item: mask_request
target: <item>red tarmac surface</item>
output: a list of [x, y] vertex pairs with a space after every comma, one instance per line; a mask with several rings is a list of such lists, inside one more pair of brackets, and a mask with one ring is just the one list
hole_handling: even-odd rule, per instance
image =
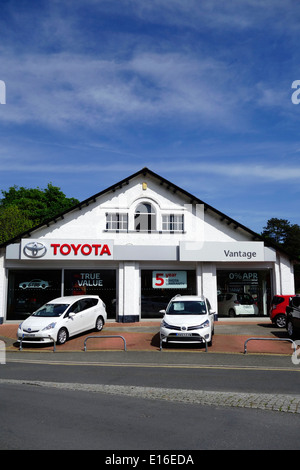
[[[108, 322], [100, 333], [92, 332], [87, 332], [70, 339], [65, 345], [56, 345], [56, 352], [84, 351], [84, 342], [87, 336], [93, 336], [120, 335], [124, 337], [126, 342], [127, 351], [159, 351], [160, 347], [159, 340], [159, 329], [160, 321], [144, 321], [137, 323], [125, 323]], [[273, 327], [268, 319], [259, 320], [256, 322], [249, 322], [245, 321], [241, 322], [237, 320], [223, 322], [219, 321], [215, 323], [215, 333], [212, 346], [208, 348], [208, 352], [215, 353], [230, 353], [243, 354], [245, 341], [249, 338], [276, 338], [288, 339], [286, 331]], [[291, 355], [293, 353], [292, 344], [288, 341], [262, 341], [252, 340], [247, 343], [247, 353]], [[124, 349], [124, 342], [119, 338], [96, 339], [89, 339], [87, 343], [87, 351], [107, 351], [120, 350]], [[16, 336], [18, 324], [5, 323], [0, 326], [0, 339], [6, 343], [6, 352], [19, 351], [19, 345], [16, 340]], [[53, 345], [45, 346], [36, 346], [23, 344], [23, 351], [53, 351]], [[198, 347], [188, 348], [189, 351], [196, 352], [205, 353], [205, 345]], [[167, 351], [173, 351], [170, 346]], [[178, 347], [175, 347], [174, 350], [178, 351]], [[179, 348], [183, 351], [183, 345]]]

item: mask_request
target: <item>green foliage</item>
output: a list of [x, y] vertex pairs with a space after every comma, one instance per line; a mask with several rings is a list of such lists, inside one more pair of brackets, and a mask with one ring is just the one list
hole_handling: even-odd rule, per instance
[[292, 224], [286, 219], [271, 218], [268, 222], [262, 233], [263, 236], [276, 244], [281, 247], [295, 259], [300, 259], [300, 226], [297, 224]]
[[48, 219], [53, 217], [59, 213], [64, 211], [70, 208], [79, 202], [79, 201], [74, 198], [66, 198], [65, 194], [58, 188], [49, 183], [45, 189], [43, 190], [39, 188], [28, 188], [13, 186], [15, 187], [10, 187], [8, 191], [1, 191], [4, 197], [0, 202], [0, 209], [3, 207], [7, 207], [13, 205], [19, 208], [28, 219], [32, 221], [33, 226], [41, 223]]
[[45, 189], [35, 188], [27, 188], [15, 186], [10, 187], [8, 191], [1, 190], [3, 197], [0, 201], [0, 241], [1, 243], [12, 238], [22, 232], [42, 223], [67, 210], [79, 202], [76, 198], [67, 198], [60, 188], [56, 187], [49, 183]]
[[19, 233], [21, 233], [31, 228], [31, 223], [21, 211], [16, 206], [10, 205], [12, 206], [5, 207], [0, 210], [0, 243], [4, 243], [5, 241], [10, 239]]

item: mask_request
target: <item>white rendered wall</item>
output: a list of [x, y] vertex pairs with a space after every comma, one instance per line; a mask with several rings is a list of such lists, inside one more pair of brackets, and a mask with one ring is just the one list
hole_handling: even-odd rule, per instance
[[279, 268], [278, 272], [280, 277], [279, 284], [280, 292], [275, 293], [279, 293], [283, 295], [291, 295], [295, 294], [294, 275], [294, 271], [293, 266], [288, 258], [280, 254], [278, 257], [279, 259], [278, 264]]
[[5, 315], [6, 305], [6, 298], [7, 300], [6, 291], [6, 271], [4, 266], [5, 254], [5, 249], [1, 249], [3, 250], [0, 250], [0, 298], [1, 296], [0, 305], [0, 325], [3, 321], [3, 319]]

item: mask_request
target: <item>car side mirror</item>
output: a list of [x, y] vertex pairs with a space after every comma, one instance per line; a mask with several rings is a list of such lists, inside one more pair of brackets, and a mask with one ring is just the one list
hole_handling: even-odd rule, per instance
[[218, 321], [218, 314], [212, 309], [210, 309], [209, 311], [209, 315], [210, 314], [214, 316], [214, 321]]
[[167, 310], [162, 309], [164, 310], [160, 310], [159, 313], [163, 315], [165, 315], [166, 311]]
[[68, 317], [71, 318], [75, 317], [76, 314], [73, 312], [69, 312]]

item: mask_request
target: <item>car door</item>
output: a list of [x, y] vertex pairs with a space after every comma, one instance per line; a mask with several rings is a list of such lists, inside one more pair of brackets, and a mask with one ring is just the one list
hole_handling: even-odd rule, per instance
[[82, 299], [80, 302], [80, 319], [79, 323], [81, 332], [89, 330], [95, 327], [97, 314], [97, 306], [98, 302], [97, 299], [93, 298], [85, 298], [87, 299]]
[[69, 334], [69, 336], [72, 336], [78, 334], [81, 330], [81, 320], [82, 322], [81, 315], [80, 316], [81, 311], [80, 300], [79, 300], [69, 307], [68, 311], [65, 316], [65, 325], [68, 330]]

